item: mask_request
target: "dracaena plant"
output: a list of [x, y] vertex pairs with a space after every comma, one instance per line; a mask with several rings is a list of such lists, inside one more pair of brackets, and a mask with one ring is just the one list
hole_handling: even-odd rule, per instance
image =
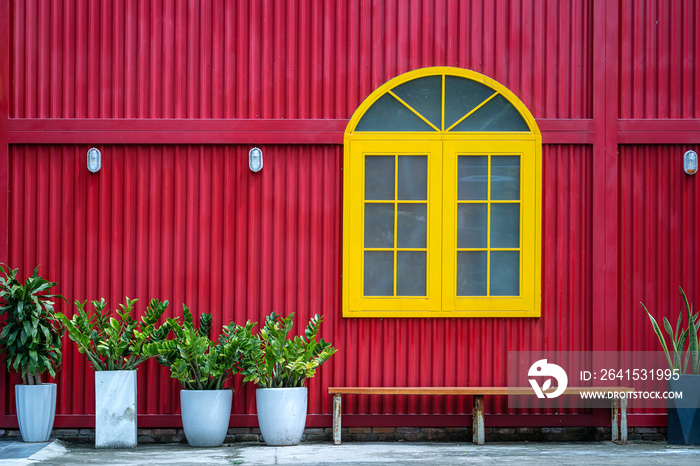
[[260, 388], [301, 387], [307, 378], [313, 377], [318, 367], [338, 351], [322, 339], [316, 340], [322, 318], [317, 314], [311, 318], [302, 336], [289, 337], [293, 324], [292, 319], [293, 313], [285, 318], [272, 312], [266, 319], [264, 324], [256, 338], [255, 343], [242, 362], [244, 382], [251, 382], [257, 384]]
[[42, 383], [40, 375], [47, 371], [54, 378], [62, 360], [61, 343], [63, 328], [55, 314], [53, 298], [65, 299], [61, 295], [45, 293], [57, 284], [46, 280], [38, 275], [38, 265], [34, 270], [33, 274], [23, 283], [17, 279], [18, 269], [12, 269], [3, 264], [0, 267], [0, 316], [3, 316], [2, 329], [0, 333], [0, 345], [8, 370], [18, 371], [25, 385], [37, 385]]
[[[659, 340], [670, 368], [682, 374], [688, 373], [697, 375], [700, 374], [700, 359], [698, 351], [698, 327], [700, 323], [700, 313], [693, 313], [693, 307], [689, 302], [683, 289], [679, 287], [685, 306], [684, 312], [680, 312], [676, 323], [675, 332], [666, 316], [663, 320], [664, 327], [670, 338], [671, 346], [667, 345], [666, 340], [659, 325], [656, 320], [642, 303], [640, 303], [646, 312], [651, 322], [653, 329]], [[686, 329], [682, 329], [682, 318], [685, 313], [688, 324]], [[690, 361], [690, 371], [687, 370]], [[682, 357], [685, 352], [685, 358]]]
[[232, 322], [223, 328], [217, 340], [212, 340], [212, 314], [205, 313], [200, 316], [198, 328], [194, 323], [191, 311], [183, 303], [184, 317], [181, 324], [179, 318], [168, 318], [165, 325], [173, 332], [174, 338], [148, 344], [143, 348], [146, 354], [156, 356], [159, 363], [170, 369], [171, 376], [179, 381], [182, 387], [187, 390], [224, 390], [227, 381], [240, 371], [240, 364], [245, 353], [250, 350], [254, 342], [251, 333], [252, 328], [255, 324], [248, 321], [245, 326], [239, 326]]
[[76, 343], [80, 353], [85, 354], [92, 367], [97, 371], [132, 370], [151, 357], [143, 351], [144, 345], [165, 339], [168, 331], [167, 327], [156, 325], [168, 305], [168, 301], [151, 300], [141, 320], [136, 320], [132, 314], [137, 300], [126, 297], [126, 304], [120, 304], [115, 316], [107, 307], [103, 297], [98, 301], [92, 301], [93, 312], [86, 311], [86, 302], [75, 301], [78, 311], [71, 319], [61, 313], [57, 314], [66, 327], [70, 339]]

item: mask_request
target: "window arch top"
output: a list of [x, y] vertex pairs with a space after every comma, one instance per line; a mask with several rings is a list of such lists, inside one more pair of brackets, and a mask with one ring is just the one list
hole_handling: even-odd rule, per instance
[[474, 71], [448, 67], [434, 67], [412, 71], [396, 77], [373, 92], [358, 108], [347, 127], [346, 134], [374, 132], [422, 132], [454, 133], [505, 132], [529, 133], [539, 136], [537, 124], [526, 106], [507, 88], [494, 80]]

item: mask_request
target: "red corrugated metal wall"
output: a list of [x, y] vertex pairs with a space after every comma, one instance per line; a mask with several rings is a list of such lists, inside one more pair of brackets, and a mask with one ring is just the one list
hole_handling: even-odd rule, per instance
[[[71, 301], [105, 297], [114, 306], [126, 296], [139, 297], [144, 305], [151, 296], [172, 301], [168, 316], [181, 315], [181, 303], [186, 303], [196, 312], [213, 312], [215, 326], [229, 322], [262, 321], [269, 312], [297, 313], [296, 325], [302, 327], [313, 313], [326, 314], [322, 335], [342, 349], [311, 383], [310, 413], [327, 413], [330, 405], [324, 388], [330, 385], [499, 385], [506, 379], [507, 351], [515, 349], [589, 349], [592, 331], [585, 311], [590, 297], [590, 206], [591, 191], [590, 152], [579, 146], [545, 147], [544, 178], [548, 188], [544, 201], [545, 281], [555, 284], [544, 292], [543, 319], [341, 319], [340, 314], [340, 283], [342, 151], [340, 146], [264, 145], [265, 168], [257, 175], [247, 168], [247, 147], [210, 145], [188, 146], [102, 145], [103, 168], [97, 177], [84, 169], [86, 146], [44, 145], [13, 145], [10, 156], [10, 263], [26, 269], [29, 264], [41, 264], [45, 274], [60, 283], [59, 290]], [[93, 394], [90, 382], [79, 390], [72, 389], [93, 375], [85, 360], [68, 340], [65, 361], [57, 380], [62, 396], [58, 414], [92, 413]], [[472, 409], [464, 399], [409, 398], [401, 400], [377, 397], [351, 401], [347, 408], [354, 413], [468, 413]], [[177, 384], [156, 364], [150, 363], [140, 370], [140, 406], [142, 414], [177, 413]], [[254, 413], [252, 389], [235, 396], [234, 414]], [[506, 402], [491, 403], [491, 412], [504, 412]], [[7, 396], [5, 412], [13, 412], [13, 398]]]
[[[330, 399], [324, 389], [331, 385], [505, 385], [509, 350], [653, 349], [655, 341], [636, 302], [678, 304], [676, 286], [681, 283], [698, 302], [700, 249], [691, 242], [698, 194], [696, 180], [683, 174], [679, 156], [700, 143], [698, 69], [700, 9], [694, 1], [647, 1], [639, 8], [630, 0], [436, 2], [427, 0], [341, 1], [171, 1], [3, 0], [0, 21], [0, 43], [5, 48], [0, 70], [0, 216], [10, 220], [0, 232], [0, 258], [27, 273], [36, 263], [70, 301], [106, 297], [114, 307], [125, 297], [170, 299], [172, 316], [184, 301], [197, 312], [213, 312], [217, 326], [231, 319], [261, 321], [268, 312], [297, 312], [297, 327], [316, 312], [326, 315], [322, 333], [341, 350], [310, 383], [309, 426], [330, 426]], [[435, 65], [459, 66], [483, 73], [508, 86], [532, 110], [543, 132], [542, 318], [536, 319], [342, 319], [340, 309], [342, 189], [342, 131], [353, 111], [373, 89], [404, 71]], [[350, 397], [344, 405], [344, 425], [466, 425], [471, 400], [454, 397]], [[92, 371], [66, 338], [65, 361], [59, 376], [58, 427], [92, 425]], [[143, 427], [178, 425], [178, 385], [152, 360], [139, 370], [139, 422]], [[505, 399], [487, 399], [487, 424], [508, 426], [552, 424], [529, 415], [510, 416]], [[232, 425], [255, 425], [253, 388], [245, 386], [234, 398]], [[16, 426], [12, 388], [15, 378], [0, 374], [0, 426]], [[582, 413], [556, 418], [557, 425], [605, 425], [605, 414]], [[103, 170], [95, 176], [85, 169], [85, 151], [94, 144], [103, 152]], [[264, 150], [265, 168], [255, 175], [247, 167], [247, 151], [256, 144]], [[644, 415], [629, 418], [632, 425], [654, 425], [664, 421]]]
[[447, 65], [471, 69], [490, 76], [512, 89], [539, 118], [591, 118], [591, 1], [577, 0], [569, 2], [515, 1], [436, 2], [431, 0], [347, 1], [294, 0], [290, 1], [161, 1], [107, 0], [96, 2], [86, 0], [56, 1], [11, 1], [12, 53], [11, 77], [13, 81], [10, 112], [12, 118], [219, 118], [308, 119], [349, 118], [365, 97], [384, 82], [404, 72], [425, 66]]
[[622, 301], [619, 319], [626, 331], [621, 333], [621, 347], [625, 350], [637, 350], [656, 351], [658, 343], [647, 337], [651, 326], [643, 317], [644, 312], [639, 303], [643, 302], [657, 316], [666, 316], [675, 325], [678, 313], [685, 308], [678, 286], [682, 286], [697, 309], [700, 302], [700, 246], [697, 240], [700, 223], [698, 212], [700, 208], [700, 191], [697, 178], [688, 176], [680, 169], [684, 152], [693, 147], [682, 145], [630, 145], [621, 147], [621, 209], [623, 213], [621, 237]]
[[620, 87], [625, 91], [620, 94], [620, 118], [626, 119], [673, 118], [683, 119], [700, 118], [700, 87], [697, 82], [700, 77], [700, 35], [697, 26], [700, 15], [700, 5], [697, 1], [623, 0], [621, 4], [620, 38]]
[[[212, 312], [216, 328], [229, 322], [261, 321], [271, 311], [286, 314], [295, 311], [302, 328], [315, 312], [330, 315], [322, 334], [330, 337], [339, 300], [338, 281], [340, 238], [339, 207], [342, 152], [339, 146], [300, 147], [296, 146], [265, 146], [265, 170], [253, 175], [247, 167], [247, 149], [239, 146], [102, 146], [103, 168], [97, 177], [84, 170], [85, 147], [14, 145], [10, 156], [11, 206], [9, 263], [26, 268], [26, 264], [41, 264], [44, 273], [60, 283], [60, 291], [71, 301], [104, 297], [115, 307], [126, 296], [141, 298], [141, 311], [151, 296], [172, 301], [168, 316], [182, 315], [181, 303], [187, 303], [195, 313]], [[72, 342], [68, 342], [63, 369], [57, 379], [63, 395], [58, 414], [89, 413], [93, 411], [92, 386], [74, 390], [91, 374], [84, 356], [77, 353]], [[177, 384], [155, 364], [150, 364], [140, 370], [141, 403], [139, 407], [142, 414], [173, 413], [178, 409]], [[236, 396], [237, 413], [252, 409], [252, 400]], [[311, 400], [312, 412], [322, 412], [320, 394], [314, 391]], [[12, 409], [8, 396], [6, 409]]]

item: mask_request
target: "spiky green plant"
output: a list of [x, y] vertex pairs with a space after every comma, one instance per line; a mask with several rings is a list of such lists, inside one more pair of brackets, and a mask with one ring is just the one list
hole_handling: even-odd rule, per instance
[[0, 299], [2, 303], [0, 310], [0, 316], [4, 316], [0, 338], [0, 347], [8, 370], [18, 371], [25, 385], [37, 385], [42, 383], [40, 375], [47, 371], [54, 378], [62, 360], [61, 343], [63, 327], [57, 319], [52, 298], [66, 299], [59, 294], [45, 294], [58, 283], [48, 281], [38, 275], [38, 265], [34, 270], [33, 274], [22, 283], [17, 279], [18, 269], [12, 269], [4, 264], [0, 264]]
[[245, 326], [239, 326], [232, 322], [223, 328], [218, 340], [212, 341], [212, 315], [205, 313], [201, 315], [198, 329], [195, 325], [190, 309], [183, 303], [184, 317], [181, 325], [178, 318], [167, 318], [166, 324], [175, 337], [146, 345], [144, 349], [147, 354], [156, 356], [159, 363], [170, 369], [172, 377], [177, 379], [185, 390], [220, 390], [226, 388], [226, 382], [241, 370], [239, 366], [245, 353], [250, 351], [255, 342], [251, 334], [252, 327], [257, 324], [248, 321]]
[[79, 352], [86, 355], [91, 366], [97, 371], [132, 370], [152, 356], [144, 353], [143, 349], [146, 344], [164, 339], [168, 332], [168, 328], [164, 326], [157, 327], [156, 324], [169, 304], [167, 300], [162, 302], [156, 299], [151, 300], [141, 320], [137, 320], [131, 315], [137, 300], [126, 297], [126, 304], [119, 304], [121, 310], [116, 310], [117, 318], [107, 309], [104, 297], [97, 301], [92, 301], [93, 313], [85, 310], [87, 302], [75, 302], [79, 312], [70, 319], [62, 314], [56, 313], [68, 330], [69, 338], [77, 344]]
[[[643, 303], [640, 303], [646, 312], [650, 320], [654, 330], [664, 351], [669, 367], [673, 370], [678, 370], [680, 374], [688, 373], [688, 363], [691, 362], [691, 368], [690, 373], [696, 375], [700, 374], [700, 358], [698, 352], [698, 328], [700, 321], [700, 314], [693, 314], [692, 304], [690, 304], [683, 289], [679, 287], [685, 306], [685, 313], [688, 323], [688, 328], [681, 329], [683, 312], [679, 313], [678, 319], [676, 324], [675, 332], [666, 316], [663, 320], [664, 327], [670, 338], [671, 344], [670, 351], [664, 336], [656, 320], [651, 314]], [[683, 354], [685, 351], [685, 359], [683, 362]], [[686, 351], [686, 342], [688, 343]]]
[[322, 339], [315, 341], [323, 318], [317, 314], [311, 319], [306, 328], [303, 336], [295, 336], [292, 340], [288, 337], [293, 325], [293, 313], [284, 319], [273, 312], [266, 318], [264, 326], [260, 330], [256, 343], [246, 355], [242, 363], [244, 378], [244, 382], [253, 382], [261, 388], [296, 387], [302, 387], [306, 379], [314, 376], [317, 368], [338, 351]]

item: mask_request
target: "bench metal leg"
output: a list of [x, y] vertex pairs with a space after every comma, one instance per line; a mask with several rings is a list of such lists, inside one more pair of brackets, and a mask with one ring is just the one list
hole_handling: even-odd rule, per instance
[[333, 441], [335, 445], [341, 445], [341, 394], [333, 394]]
[[612, 417], [611, 415], [612, 423], [611, 427], [612, 437], [612, 441], [617, 442], [619, 437], [618, 436], [618, 424], [619, 426], [618, 417], [618, 399], [614, 398], [612, 400]]
[[[627, 398], [612, 399], [612, 442], [623, 445], [627, 444], [628, 437], [627, 428]], [[617, 413], [619, 408], [619, 414]]]
[[484, 395], [473, 395], [473, 443], [480, 445], [485, 444], [484, 425]]
[[628, 435], [627, 428], [627, 400], [628, 399], [624, 398], [620, 400], [621, 415], [620, 413], [621, 421], [621, 427], [620, 444], [627, 444], [627, 433]]

